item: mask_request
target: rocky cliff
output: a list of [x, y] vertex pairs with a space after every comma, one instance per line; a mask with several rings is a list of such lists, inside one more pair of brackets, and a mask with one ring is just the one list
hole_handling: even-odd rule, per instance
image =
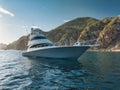
[[[68, 22], [67, 22], [62, 25], [58, 27], [53, 30], [51, 30], [48, 32], [43, 32], [46, 36], [48, 38], [52, 41], [57, 45], [72, 45], [77, 41], [81, 41], [92, 40], [98, 38], [100, 38], [98, 42], [100, 45], [99, 49], [119, 49], [120, 47], [120, 17], [108, 17], [101, 20], [98, 20], [94, 18], [88, 17], [84, 17], [82, 18], [77, 18]], [[12, 49], [23, 50], [27, 48], [26, 45], [28, 40], [28, 36], [24, 36], [19, 39], [8, 45], [6, 49]], [[90, 44], [89, 42], [88, 44]]]
[[27, 48], [28, 38], [29, 34], [28, 36], [23, 36], [17, 40], [9, 44], [8, 44], [6, 49], [10, 49], [21, 50], [26, 50]]
[[77, 18], [68, 22], [67, 22], [60, 26], [55, 29], [48, 32], [47, 32], [46, 36], [52, 41], [58, 45], [73, 45], [78, 39], [81, 33], [84, 29], [86, 27], [88, 27], [97, 22], [98, 20], [93, 18], [87, 17], [83, 17], [85, 18]]
[[120, 17], [116, 17], [114, 18], [106, 25], [105, 26], [102, 31], [101, 31], [99, 35], [100, 39], [100, 41], [99, 41], [101, 45], [101, 48], [113, 49], [118, 48], [120, 47]]

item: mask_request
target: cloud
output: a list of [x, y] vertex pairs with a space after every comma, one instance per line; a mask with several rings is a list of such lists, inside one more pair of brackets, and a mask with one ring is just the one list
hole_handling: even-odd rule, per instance
[[63, 20], [65, 23], [71, 21], [69, 20]]
[[[4, 14], [6, 14], [13, 17], [14, 16], [15, 16], [13, 13], [1, 7], [0, 8], [0, 12]], [[2, 16], [2, 15], [1, 14], [1, 16]]]

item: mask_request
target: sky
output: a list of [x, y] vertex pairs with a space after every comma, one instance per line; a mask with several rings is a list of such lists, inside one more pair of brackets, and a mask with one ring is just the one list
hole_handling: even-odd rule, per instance
[[51, 30], [68, 21], [79, 17], [91, 17], [95, 18], [100, 19], [107, 17], [112, 16], [112, 17], [120, 15], [120, 0], [0, 0], [0, 43], [3, 43], [7, 44], [12, 42], [20, 38], [21, 36], [26, 35], [31, 32], [30, 31], [31, 26], [35, 26], [40, 27], [43, 31], [47, 31]]

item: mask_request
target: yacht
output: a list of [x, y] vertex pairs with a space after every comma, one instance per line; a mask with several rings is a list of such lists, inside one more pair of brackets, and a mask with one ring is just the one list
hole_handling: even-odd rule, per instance
[[57, 46], [43, 35], [42, 32], [43, 31], [38, 28], [31, 28], [31, 32], [29, 37], [28, 46], [27, 52], [26, 50], [23, 54], [23, 56], [29, 57], [40, 58], [53, 58], [68, 59], [78, 59], [85, 51], [91, 47], [91, 45], [80, 45], [80, 42], [76, 42], [75, 45], [71, 46]]

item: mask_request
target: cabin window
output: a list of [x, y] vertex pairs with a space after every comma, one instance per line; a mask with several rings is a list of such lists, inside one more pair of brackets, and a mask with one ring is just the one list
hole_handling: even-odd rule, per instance
[[30, 40], [33, 40], [42, 39], [46, 39], [46, 37], [42, 36], [37, 36], [39, 37], [35, 37]]
[[36, 48], [49, 46], [53, 46], [53, 44], [47, 43], [41, 43], [43, 44], [39, 44], [31, 46], [30, 48]]

